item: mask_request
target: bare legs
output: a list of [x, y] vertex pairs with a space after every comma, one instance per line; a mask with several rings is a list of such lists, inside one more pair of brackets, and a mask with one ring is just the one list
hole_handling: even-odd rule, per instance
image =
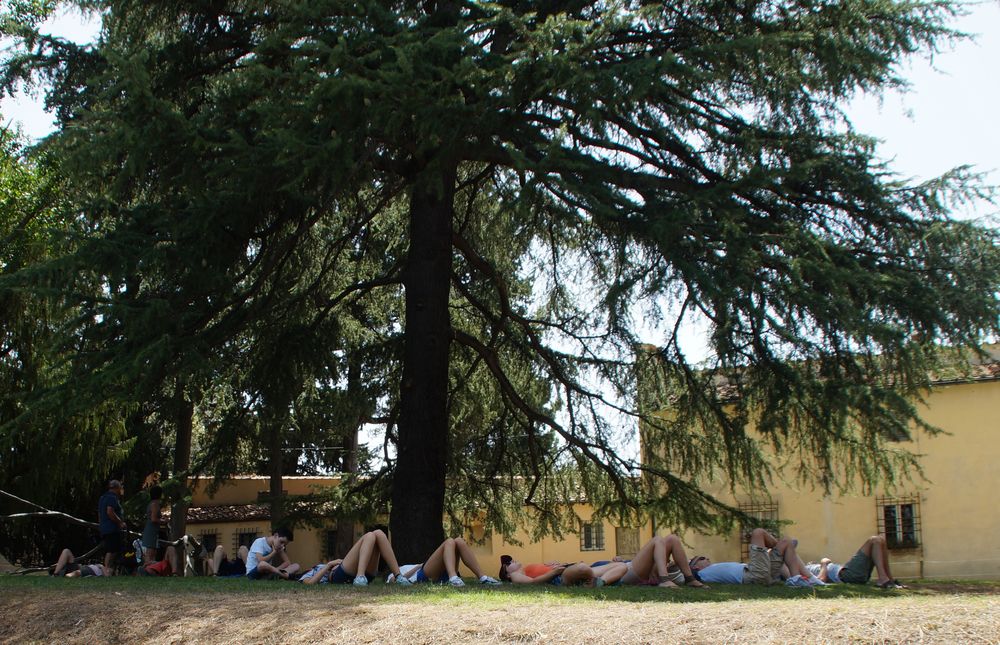
[[705, 586], [695, 578], [688, 562], [688, 557], [678, 536], [672, 534], [668, 536], [655, 536], [643, 546], [633, 559], [631, 565], [632, 571], [639, 579], [648, 579], [654, 572], [660, 578], [662, 586], [677, 586], [667, 579], [669, 575], [669, 562], [671, 558], [685, 577], [686, 584], [697, 587]]
[[457, 577], [458, 573], [457, 568], [459, 561], [465, 564], [477, 578], [482, 578], [484, 574], [474, 553], [463, 538], [447, 538], [423, 564], [425, 575], [432, 580], [436, 579], [446, 572], [449, 578]]
[[54, 570], [53, 575], [58, 576], [62, 575], [67, 565], [74, 562], [74, 555], [68, 548], [64, 548], [59, 557]]
[[783, 568], [789, 576], [800, 575], [807, 579], [811, 577], [803, 562], [797, 553], [795, 540], [787, 537], [777, 538], [764, 529], [760, 528], [754, 528], [751, 534], [751, 544], [766, 548], [775, 550], [783, 556], [784, 563]]
[[263, 574], [270, 574], [281, 578], [288, 579], [290, 575], [296, 573], [300, 568], [298, 564], [296, 563], [285, 562], [279, 567], [264, 561], [259, 561], [257, 565], [257, 570]]
[[324, 576], [328, 576], [341, 562], [341, 560], [332, 560], [324, 564], [321, 569], [309, 577], [300, 581], [307, 585], [313, 585], [321, 582]]
[[113, 552], [109, 550], [105, 554], [103, 564], [106, 575], [110, 576], [114, 575], [114, 565], [119, 554], [117, 552]]
[[593, 584], [595, 578], [595, 574], [591, 567], [584, 563], [580, 562], [566, 566], [561, 575], [562, 584], [565, 586], [572, 586], [580, 584], [587, 585]]
[[220, 545], [215, 548], [211, 559], [208, 562], [208, 567], [211, 575], [218, 575], [219, 568], [222, 562], [227, 559], [225, 551], [223, 547]]
[[[228, 559], [224, 548], [220, 545], [215, 548], [211, 559], [206, 561], [211, 575], [217, 575], [222, 562]], [[245, 563], [248, 556], [248, 548], [245, 546], [240, 546], [237, 552], [237, 557]]]
[[[621, 562], [612, 562], [607, 564], [596, 567], [591, 567], [591, 572], [597, 586], [611, 585], [621, 580], [628, 571], [628, 565]], [[598, 579], [601, 583], [597, 583]]]
[[876, 535], [869, 538], [862, 546], [860, 550], [870, 557], [873, 561], [878, 575], [877, 584], [882, 585], [894, 580], [893, 576], [890, 569], [886, 539], [880, 535]]
[[69, 548], [64, 548], [59, 557], [53, 571], [53, 576], [63, 576], [73, 578], [82, 576], [81, 572], [83, 567], [96, 567], [100, 570], [100, 575], [107, 575], [107, 570], [102, 568], [101, 565], [82, 565], [69, 572], [66, 572], [67, 567], [75, 562], [75, 557]]
[[176, 548], [168, 547], [165, 552], [165, 558], [171, 567], [172, 575], [177, 576], [183, 576], [184, 571], [179, 568], [179, 560]]
[[372, 576], [377, 572], [380, 558], [385, 560], [392, 573], [399, 577], [400, 573], [399, 566], [387, 537], [382, 530], [376, 530], [365, 534], [355, 543], [344, 557], [343, 561], [340, 565], [347, 574], [353, 576], [361, 575]]

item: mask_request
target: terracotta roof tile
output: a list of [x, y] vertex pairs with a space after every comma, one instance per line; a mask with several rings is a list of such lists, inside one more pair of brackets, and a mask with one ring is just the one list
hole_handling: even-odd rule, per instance
[[[230, 504], [225, 505], [194, 507], [189, 508], [187, 512], [187, 523], [193, 524], [204, 523], [233, 522], [270, 520], [270, 509], [268, 505], [260, 504]], [[171, 510], [167, 509], [163, 511], [164, 518], [169, 518]]]

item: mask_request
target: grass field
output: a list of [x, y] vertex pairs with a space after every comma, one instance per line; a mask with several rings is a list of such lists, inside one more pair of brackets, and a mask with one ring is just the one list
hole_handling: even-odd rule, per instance
[[718, 585], [711, 590], [642, 588], [564, 589], [546, 586], [487, 589], [471, 584], [464, 589], [425, 585], [405, 589], [375, 583], [367, 588], [308, 586], [282, 582], [250, 582], [246, 580], [117, 578], [113, 579], [55, 579], [44, 576], [0, 576], [0, 642], [134, 643], [246, 643], [387, 643], [751, 643], [755, 642], [836, 643], [1000, 643], [1000, 583], [921, 582], [907, 590], [885, 591], [870, 587], [839, 585], [815, 590]]

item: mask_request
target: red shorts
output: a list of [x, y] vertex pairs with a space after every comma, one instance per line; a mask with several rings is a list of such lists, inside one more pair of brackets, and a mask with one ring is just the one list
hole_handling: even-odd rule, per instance
[[169, 562], [166, 560], [162, 560], [153, 564], [146, 566], [145, 570], [149, 575], [162, 576], [166, 577], [172, 575], [172, 569]]

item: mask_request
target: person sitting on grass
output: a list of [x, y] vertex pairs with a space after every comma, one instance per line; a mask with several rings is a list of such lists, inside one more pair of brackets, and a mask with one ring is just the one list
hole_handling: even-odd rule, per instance
[[351, 548], [343, 559], [334, 560], [316, 565], [298, 579], [305, 584], [341, 584], [352, 583], [356, 586], [367, 586], [370, 577], [377, 575], [380, 559], [384, 559], [397, 584], [406, 586], [411, 584], [409, 579], [402, 576], [395, 556], [388, 539], [382, 530], [378, 529], [364, 534]]
[[509, 581], [514, 584], [549, 584], [567, 586], [602, 586], [615, 584], [626, 574], [628, 566], [620, 562], [611, 562], [594, 567], [582, 562], [567, 564], [553, 562], [543, 563], [522, 564], [508, 555], [501, 556], [500, 580]]
[[247, 555], [246, 568], [246, 577], [252, 580], [278, 578], [286, 580], [300, 569], [299, 565], [291, 563], [286, 551], [287, 544], [293, 540], [293, 535], [290, 529], [282, 526], [274, 530], [271, 536], [258, 538], [252, 543]]
[[777, 538], [763, 528], [755, 528], [751, 533], [748, 563], [732, 562], [712, 563], [708, 557], [700, 556], [690, 559], [690, 568], [697, 573], [702, 582], [729, 584], [757, 584], [766, 585], [782, 583], [782, 578], [798, 575], [813, 585], [825, 584], [809, 573], [796, 551], [797, 541], [787, 537]]
[[225, 549], [220, 545], [215, 548], [211, 558], [206, 558], [206, 564], [211, 576], [223, 578], [226, 577], [243, 577], [246, 573], [246, 563], [248, 556], [248, 548], [245, 546], [240, 546], [237, 552], [237, 557], [231, 560], [227, 556]]
[[66, 548], [62, 550], [56, 564], [50, 570], [50, 575], [64, 577], [75, 577], [106, 576], [106, 571], [102, 564], [82, 564], [75, 562], [75, 557], [70, 549]]
[[460, 538], [447, 538], [430, 556], [424, 563], [400, 566], [403, 575], [413, 583], [428, 582], [448, 583], [452, 586], [461, 587], [465, 585], [457, 570], [459, 562], [464, 563], [477, 578], [480, 584], [496, 586], [501, 584], [499, 580], [483, 573], [475, 555], [464, 539]]
[[[167, 546], [164, 550], [164, 559], [150, 562], [144, 561], [138, 570], [138, 575], [143, 576], [151, 576], [168, 577], [174, 575], [180, 575], [177, 552], [175, 548], [171, 546]], [[146, 553], [155, 556], [157, 550], [150, 551], [146, 549]]]
[[[655, 536], [643, 546], [627, 565], [627, 571], [620, 581], [624, 585], [654, 585], [662, 587], [675, 588], [680, 584], [693, 587], [707, 588], [691, 568], [679, 537], [672, 534], [667, 536]], [[674, 564], [669, 565], [671, 558]]]
[[875, 535], [867, 539], [847, 563], [842, 565], [833, 562], [828, 558], [823, 558], [819, 564], [811, 563], [805, 566], [810, 572], [824, 582], [835, 583], [866, 584], [870, 579], [873, 568], [878, 571], [877, 586], [888, 589], [907, 588], [893, 577], [890, 567], [887, 546], [885, 537], [881, 535]]

